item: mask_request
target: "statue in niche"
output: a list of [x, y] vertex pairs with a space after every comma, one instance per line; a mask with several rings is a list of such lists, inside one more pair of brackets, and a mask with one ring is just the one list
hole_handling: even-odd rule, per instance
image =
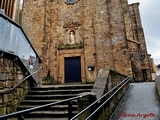
[[75, 33], [72, 29], [69, 34], [70, 45], [71, 44], [75, 44]]

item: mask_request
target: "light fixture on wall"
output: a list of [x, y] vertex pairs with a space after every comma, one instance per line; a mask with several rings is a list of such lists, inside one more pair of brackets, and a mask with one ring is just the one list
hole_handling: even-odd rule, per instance
[[93, 65], [88, 65], [88, 71], [94, 71], [95, 66]]
[[94, 67], [88, 67], [89, 72], [90, 71], [94, 71]]

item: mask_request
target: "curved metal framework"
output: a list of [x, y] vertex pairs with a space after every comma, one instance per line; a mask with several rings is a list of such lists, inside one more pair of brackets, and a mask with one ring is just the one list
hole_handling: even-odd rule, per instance
[[[40, 59], [40, 58], [33, 47], [27, 36], [21, 26], [5, 15], [1, 13], [0, 14], [0, 57], [2, 57], [5, 55], [9, 58], [13, 57], [23, 63], [23, 64], [27, 70], [30, 74], [34, 73], [38, 68], [39, 63], [43, 62]], [[35, 79], [36, 79], [36, 75], [35, 73], [32, 77]]]

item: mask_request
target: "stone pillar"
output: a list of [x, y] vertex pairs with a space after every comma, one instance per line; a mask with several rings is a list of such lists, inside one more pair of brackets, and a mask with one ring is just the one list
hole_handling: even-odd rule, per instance
[[[45, 6], [47, 5], [49, 1], [47, 0], [24, 0], [23, 7], [22, 16], [22, 24], [23, 28], [27, 35], [31, 43], [39, 55], [41, 59], [43, 62], [42, 67], [43, 65], [43, 70], [42, 74], [44, 74], [41, 76], [47, 76], [49, 63], [48, 58], [49, 60], [49, 52], [48, 48], [50, 47], [50, 43], [49, 38], [50, 40], [50, 35], [48, 32], [50, 27], [50, 23], [47, 21], [50, 21], [48, 12], [50, 12], [50, 6]], [[28, 14], [29, 13], [31, 14]]]
[[103, 68], [114, 69], [114, 63], [112, 51], [113, 47], [112, 46], [111, 36], [110, 25], [110, 21], [109, 9], [110, 9], [106, 3], [106, 0], [92, 0], [97, 2], [95, 4], [93, 7], [95, 10], [93, 11], [94, 15], [94, 23], [93, 25], [94, 29], [93, 33], [94, 31], [95, 44], [96, 60], [97, 72], [101, 69]]
[[[147, 75], [147, 79], [150, 80], [151, 80], [151, 69], [150, 69], [151, 67], [149, 61], [148, 53], [147, 50], [145, 40], [143, 29], [140, 16], [139, 7], [139, 3], [135, 3], [135, 4], [130, 5], [130, 10], [132, 18], [132, 22], [133, 30], [134, 38], [137, 39], [137, 40], [140, 44], [139, 48], [140, 52], [139, 54], [139, 58], [141, 62], [141, 66], [146, 66], [145, 70], [143, 67], [142, 67], [145, 71], [146, 69]], [[142, 55], [146, 56], [143, 59]], [[139, 70], [141, 71], [141, 67]]]
[[124, 15], [124, 11], [123, 9], [121, 0], [108, 0], [107, 2], [109, 9], [110, 19], [110, 23], [111, 29], [110, 27], [111, 34], [111, 38], [113, 49], [113, 56], [115, 68], [115, 70], [123, 74], [127, 75], [131, 74], [131, 65], [129, 60], [129, 56], [127, 42], [126, 31], [125, 26]]
[[[94, 93], [90, 93], [86, 92], [88, 93], [83, 93], [78, 95], [91, 94], [90, 96], [80, 98], [79, 100], [78, 98], [78, 112], [79, 112], [86, 108], [87, 107], [96, 100], [96, 94]], [[92, 106], [90, 109], [86, 111], [78, 117], [78, 120], [83, 120], [87, 118], [92, 112], [92, 110], [94, 110]]]
[[131, 62], [132, 72], [132, 77], [134, 81], [142, 81], [143, 77], [141, 69], [139, 50], [139, 44], [138, 40], [134, 35], [134, 28], [133, 30], [134, 25], [132, 24], [134, 21], [132, 16], [131, 13], [132, 12], [130, 8], [129, 10], [129, 6], [127, 2], [125, 2], [123, 3], [124, 15], [125, 24], [127, 39], [129, 54], [130, 56], [129, 57]]

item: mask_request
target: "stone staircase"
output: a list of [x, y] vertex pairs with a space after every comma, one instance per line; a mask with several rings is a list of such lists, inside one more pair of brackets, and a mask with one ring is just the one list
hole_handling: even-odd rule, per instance
[[[32, 88], [30, 92], [26, 95], [25, 100], [23, 100], [19, 106], [18, 105], [17, 111], [26, 109], [42, 105], [49, 103], [63, 100], [69, 98], [77, 96], [77, 94], [84, 92], [90, 92], [93, 86], [93, 84], [72, 84], [68, 85], [68, 84], [66, 85], [44, 85], [40, 87], [36, 87]], [[32, 112], [24, 116], [25, 118], [25, 120], [41, 120], [39, 119], [48, 120], [54, 120], [52, 119], [61, 120], [67, 120], [68, 118], [68, 105], [66, 102], [65, 104], [61, 104], [57, 105], [47, 108]], [[78, 106], [76, 100], [72, 101], [72, 111], [74, 115], [75, 113], [76, 115]]]

